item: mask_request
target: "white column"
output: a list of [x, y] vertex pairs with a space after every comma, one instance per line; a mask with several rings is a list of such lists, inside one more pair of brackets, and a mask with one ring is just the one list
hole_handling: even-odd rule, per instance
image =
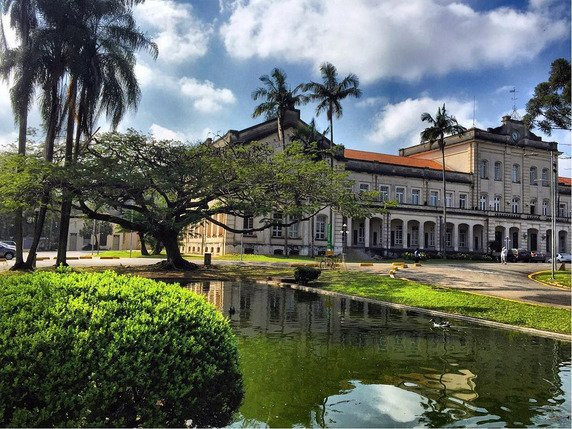
[[370, 221], [369, 217], [364, 219], [365, 231], [364, 246], [365, 248], [369, 248], [370, 246]]
[[469, 225], [468, 232], [468, 248], [470, 252], [474, 251], [474, 245], [473, 230], [474, 226], [473, 225]]
[[453, 234], [452, 238], [454, 247], [454, 251], [458, 251], [459, 249], [459, 226], [455, 224], [453, 224], [452, 233]]
[[352, 218], [350, 218], [348, 217], [346, 222], [347, 228], [347, 246], [348, 248], [352, 246], [352, 231], [353, 233], [352, 226]]
[[420, 221], [419, 222], [419, 232], [418, 241], [418, 245], [419, 249], [423, 249], [425, 248], [424, 233], [424, 221], [422, 220]]

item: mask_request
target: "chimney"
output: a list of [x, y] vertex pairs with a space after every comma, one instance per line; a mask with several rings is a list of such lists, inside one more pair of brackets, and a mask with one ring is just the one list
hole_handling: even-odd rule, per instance
[[507, 124], [511, 121], [511, 117], [510, 115], [506, 115], [502, 117], [502, 122], [503, 124]]

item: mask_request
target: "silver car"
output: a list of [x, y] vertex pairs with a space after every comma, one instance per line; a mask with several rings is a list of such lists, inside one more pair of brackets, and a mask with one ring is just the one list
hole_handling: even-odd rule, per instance
[[15, 246], [12, 246], [6, 243], [2, 242], [0, 242], [0, 258], [5, 258], [6, 260], [10, 260], [14, 258], [16, 250]]
[[572, 259], [572, 255], [569, 253], [560, 253], [558, 254], [557, 254], [556, 258], [558, 262], [566, 262], [570, 263]]

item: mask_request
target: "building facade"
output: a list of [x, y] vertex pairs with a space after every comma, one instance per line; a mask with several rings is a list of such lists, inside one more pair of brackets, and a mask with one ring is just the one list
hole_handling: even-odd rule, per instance
[[[354, 183], [354, 192], [379, 191], [379, 212], [365, 219], [353, 219], [334, 213], [333, 226], [333, 244], [335, 253], [340, 253], [345, 246], [347, 251], [357, 251], [373, 255], [395, 256], [405, 251], [420, 250], [488, 253], [492, 241], [509, 247], [550, 253], [552, 236], [551, 221], [551, 155], [557, 160], [557, 143], [544, 141], [526, 128], [523, 123], [505, 116], [500, 127], [483, 130], [473, 127], [460, 136], [445, 138], [445, 160], [447, 195], [443, 195], [441, 150], [436, 145], [422, 144], [401, 149], [399, 156], [348, 149], [336, 162], [343, 163]], [[287, 233], [289, 254], [317, 254], [325, 250], [327, 245], [328, 209], [309, 220], [286, 228], [274, 227], [251, 234], [235, 234], [208, 222], [192, 226], [187, 230], [182, 243], [182, 253], [223, 255], [229, 253], [281, 254]], [[555, 235], [557, 251], [570, 252], [571, 181], [567, 178], [558, 178]], [[275, 121], [267, 121], [241, 131], [230, 131], [221, 140], [221, 144], [247, 143], [251, 141], [260, 141], [280, 148]], [[257, 219], [221, 215], [217, 220], [235, 228], [258, 227]], [[291, 111], [285, 119], [285, 134], [291, 137], [296, 127], [306, 124], [300, 119], [298, 111]], [[442, 209], [443, 200], [447, 206], [447, 224], [443, 226]], [[385, 210], [385, 201], [397, 201], [396, 207]], [[440, 240], [441, 228], [445, 228], [444, 243]]]

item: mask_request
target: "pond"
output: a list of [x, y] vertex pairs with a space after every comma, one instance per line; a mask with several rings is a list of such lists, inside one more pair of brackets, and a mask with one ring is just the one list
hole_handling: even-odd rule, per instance
[[[427, 315], [356, 300], [333, 297], [265, 285], [211, 281], [186, 285], [202, 295], [228, 316], [237, 335], [245, 384], [245, 398], [232, 426], [281, 427], [303, 426], [320, 427], [383, 427], [446, 426], [461, 427], [482, 425], [487, 427], [524, 426], [570, 427], [571, 400], [570, 343], [455, 321], [449, 330], [434, 328]], [[230, 317], [228, 310], [232, 305], [237, 311]]]

